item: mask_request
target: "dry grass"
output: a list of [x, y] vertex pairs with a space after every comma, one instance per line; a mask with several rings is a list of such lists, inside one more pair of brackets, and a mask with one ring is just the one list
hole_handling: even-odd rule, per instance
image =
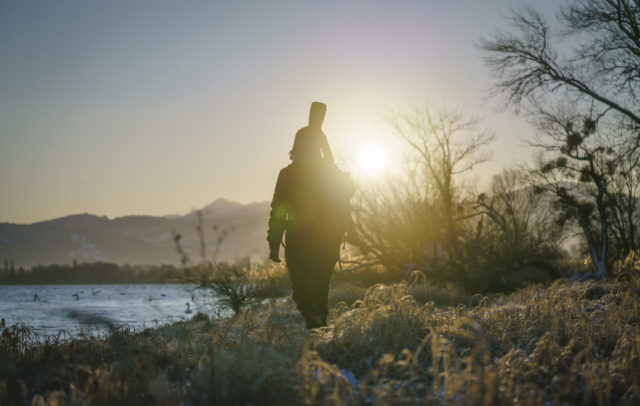
[[[618, 266], [615, 280], [571, 283], [562, 279], [549, 286], [532, 285], [507, 296], [476, 297], [457, 307], [438, 307], [432, 302], [422, 303], [431, 291], [420, 282], [373, 286], [361, 293], [362, 288], [345, 288], [345, 292], [360, 292], [362, 299], [336, 301], [331, 310], [331, 327], [307, 332], [302, 328], [303, 322], [290, 301], [271, 303], [234, 318], [185, 322], [137, 333], [120, 328], [105, 339], [74, 339], [34, 337], [23, 325], [2, 328], [0, 342], [0, 404], [68, 405], [277, 404], [636, 404], [640, 403], [640, 262], [636, 258]], [[413, 292], [426, 291], [419, 302]]]

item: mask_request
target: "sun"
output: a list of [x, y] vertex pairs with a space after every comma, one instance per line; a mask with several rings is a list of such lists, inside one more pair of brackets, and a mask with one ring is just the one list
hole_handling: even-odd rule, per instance
[[377, 144], [367, 144], [361, 148], [357, 155], [357, 163], [360, 170], [363, 174], [369, 177], [375, 177], [384, 171], [388, 167], [389, 157], [387, 151], [381, 146]]

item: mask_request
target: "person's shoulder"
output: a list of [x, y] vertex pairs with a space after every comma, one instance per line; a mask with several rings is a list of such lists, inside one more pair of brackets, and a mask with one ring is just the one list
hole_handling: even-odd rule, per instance
[[315, 133], [316, 131], [313, 127], [307, 126], [300, 128], [296, 133], [296, 135], [309, 135]]
[[296, 133], [296, 135], [300, 134], [303, 135], [316, 136], [320, 136], [326, 138], [325, 134], [321, 128], [309, 126], [307, 126], [300, 128]]
[[308, 130], [309, 127], [308, 126], [300, 128], [296, 133], [296, 136], [303, 134], [305, 134]]
[[296, 171], [296, 165], [293, 163], [291, 163], [285, 167], [281, 169], [279, 173], [281, 177], [284, 176], [284, 177], [288, 176], [292, 173]]

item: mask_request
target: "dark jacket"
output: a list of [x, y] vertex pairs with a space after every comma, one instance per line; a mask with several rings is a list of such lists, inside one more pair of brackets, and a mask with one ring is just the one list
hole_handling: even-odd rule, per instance
[[349, 211], [349, 201], [354, 192], [354, 187], [349, 177], [339, 170], [333, 163], [323, 159], [315, 159], [307, 161], [295, 161], [280, 171], [272, 200], [267, 239], [272, 250], [278, 249], [286, 230], [287, 251], [291, 242], [304, 240], [305, 249], [338, 249], [344, 233]]

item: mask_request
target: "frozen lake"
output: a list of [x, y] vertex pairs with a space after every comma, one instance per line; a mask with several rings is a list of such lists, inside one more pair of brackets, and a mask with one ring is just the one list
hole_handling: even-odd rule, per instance
[[[186, 320], [199, 311], [211, 314], [216, 313], [215, 301], [208, 291], [197, 289], [192, 285], [26, 285], [0, 286], [0, 317], [5, 319], [7, 326], [21, 321], [41, 335], [57, 334], [63, 329], [76, 336], [81, 330], [87, 334], [95, 335], [106, 332], [109, 326], [128, 325], [136, 329], [142, 329], [181, 320]], [[188, 302], [191, 313], [186, 313]]]

